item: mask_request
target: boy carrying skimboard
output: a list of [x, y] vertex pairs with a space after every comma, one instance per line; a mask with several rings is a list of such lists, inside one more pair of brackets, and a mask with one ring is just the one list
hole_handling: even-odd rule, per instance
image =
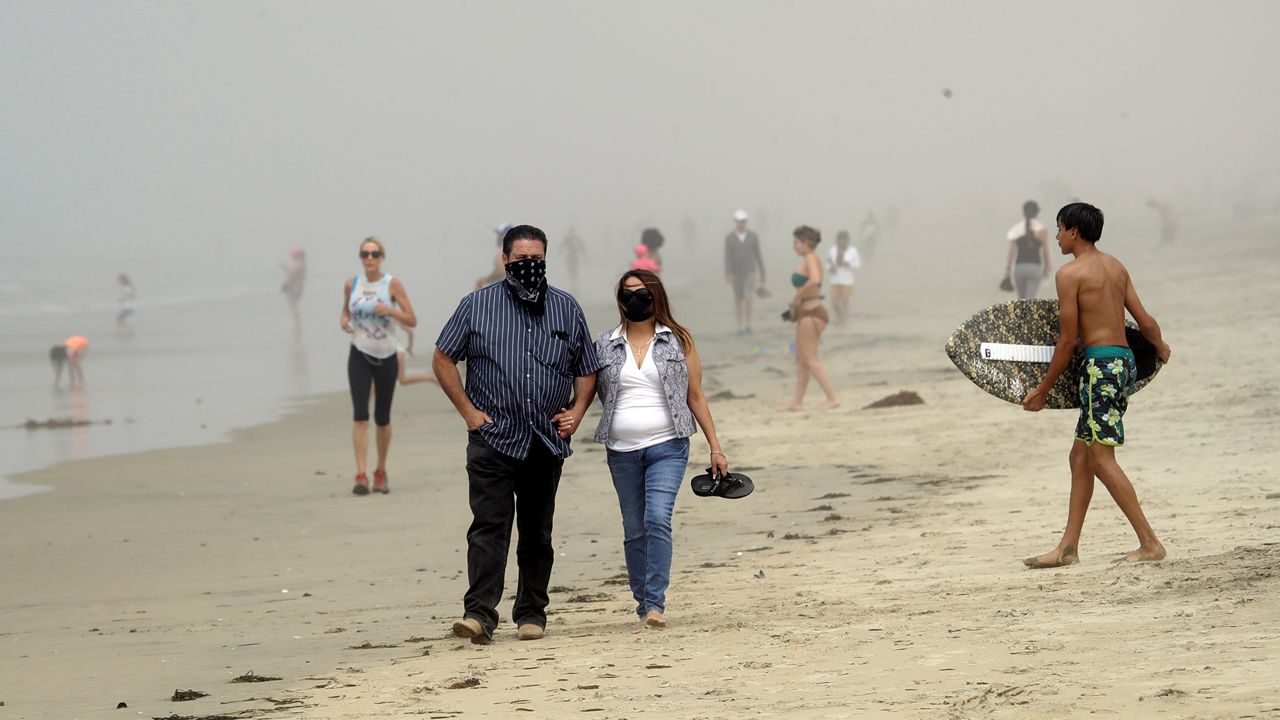
[[1123, 417], [1136, 375], [1135, 361], [1125, 336], [1125, 310], [1131, 314], [1143, 336], [1155, 346], [1158, 359], [1167, 364], [1171, 348], [1163, 341], [1158, 323], [1143, 307], [1124, 264], [1095, 248], [1103, 229], [1103, 212], [1090, 204], [1077, 202], [1064, 206], [1057, 215], [1057, 242], [1062, 254], [1075, 256], [1055, 274], [1060, 311], [1060, 335], [1045, 379], [1023, 399], [1024, 410], [1035, 412], [1044, 408], [1046, 394], [1067, 367], [1081, 339], [1085, 348], [1080, 377], [1081, 412], [1070, 453], [1071, 485], [1067, 526], [1057, 546], [1049, 552], [1023, 561], [1030, 568], [1058, 567], [1077, 563], [1080, 534], [1093, 491], [1095, 477], [1103, 483], [1136, 532], [1141, 547], [1119, 559], [1126, 562], [1159, 561], [1167, 554], [1144, 515], [1132, 484], [1115, 459], [1115, 448], [1124, 443]]

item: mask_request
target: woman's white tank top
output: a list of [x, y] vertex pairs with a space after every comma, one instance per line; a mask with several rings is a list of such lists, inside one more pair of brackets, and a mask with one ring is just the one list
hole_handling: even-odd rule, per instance
[[377, 282], [368, 282], [363, 275], [355, 276], [348, 306], [353, 332], [352, 343], [357, 349], [373, 358], [384, 359], [394, 356], [397, 350], [396, 321], [390, 316], [378, 316], [374, 310], [379, 304], [394, 305], [389, 288], [393, 276], [384, 273]]

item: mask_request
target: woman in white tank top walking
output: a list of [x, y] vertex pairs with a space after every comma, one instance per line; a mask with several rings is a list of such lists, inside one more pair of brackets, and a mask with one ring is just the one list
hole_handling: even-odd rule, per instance
[[391, 439], [390, 410], [398, 375], [397, 339], [396, 332], [397, 322], [408, 328], [416, 327], [416, 316], [401, 280], [380, 271], [386, 250], [380, 240], [371, 236], [359, 245], [363, 273], [345, 281], [344, 300], [340, 321], [342, 329], [352, 335], [348, 364], [348, 375], [354, 411], [353, 441], [357, 472], [352, 493], [366, 496], [371, 490], [366, 474], [370, 391], [374, 390], [377, 458], [372, 491], [389, 494], [386, 460]]

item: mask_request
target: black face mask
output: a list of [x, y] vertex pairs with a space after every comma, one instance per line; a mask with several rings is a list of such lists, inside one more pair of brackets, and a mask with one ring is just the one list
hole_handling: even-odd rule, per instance
[[623, 289], [618, 292], [618, 299], [622, 306], [626, 319], [632, 322], [639, 322], [647, 320], [653, 315], [653, 297], [651, 291], [647, 288], [641, 288], [636, 290]]
[[546, 276], [546, 263], [544, 259], [528, 258], [507, 263], [505, 267], [506, 271], [506, 285], [516, 300], [528, 306], [536, 312], [541, 312], [545, 304]]

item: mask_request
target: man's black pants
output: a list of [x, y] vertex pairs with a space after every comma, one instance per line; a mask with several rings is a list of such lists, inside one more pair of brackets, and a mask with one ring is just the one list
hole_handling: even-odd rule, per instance
[[517, 624], [531, 623], [545, 628], [549, 583], [554, 557], [551, 539], [555, 497], [564, 463], [534, 437], [527, 459], [506, 456], [489, 445], [478, 431], [470, 431], [466, 467], [469, 479], [469, 502], [474, 519], [467, 533], [469, 588], [464, 597], [465, 617], [477, 619], [491, 638], [498, 623], [497, 605], [501, 601], [513, 520], [518, 532], [517, 551], [518, 583], [512, 617]]

